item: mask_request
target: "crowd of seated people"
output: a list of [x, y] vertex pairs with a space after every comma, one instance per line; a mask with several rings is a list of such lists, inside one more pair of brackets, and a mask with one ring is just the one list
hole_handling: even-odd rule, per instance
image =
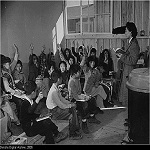
[[[92, 47], [88, 52], [87, 48], [84, 45], [80, 46], [75, 52], [75, 45], [73, 41], [72, 49], [66, 48], [63, 50], [59, 44], [57, 48], [58, 48], [60, 59], [59, 68], [56, 67], [56, 63], [52, 52], [46, 55], [44, 51], [45, 49], [44, 45], [40, 56], [38, 56], [33, 52], [34, 48], [33, 44], [30, 45], [30, 53], [28, 66], [29, 68], [29, 73], [27, 78], [23, 72], [23, 66], [22, 62], [19, 58], [19, 51], [18, 47], [14, 44], [16, 51], [13, 60], [1, 54], [1, 88], [3, 88], [3, 95], [11, 94], [11, 98], [6, 103], [4, 108], [9, 108], [4, 110], [10, 109], [10, 115], [11, 121], [17, 125], [23, 125], [24, 130], [29, 136], [33, 136], [37, 134], [46, 135], [45, 143], [55, 143], [62, 140], [66, 138], [66, 135], [60, 134], [57, 140], [53, 133], [47, 134], [45, 130], [42, 130], [38, 132], [34, 131], [42, 126], [42, 125], [48, 127], [44, 122], [40, 124], [35, 123], [32, 128], [32, 120], [22, 120], [33, 113], [35, 117], [34, 120], [41, 115], [48, 115], [52, 112], [54, 118], [55, 114], [57, 119], [67, 119], [73, 121], [69, 121], [70, 125], [69, 135], [70, 139], [81, 139], [80, 127], [73, 126], [75, 122], [76, 124], [77, 119], [75, 119], [76, 115], [81, 117], [81, 128], [84, 133], [88, 134], [89, 130], [87, 125], [87, 121], [98, 124], [101, 122], [95, 118], [97, 113], [104, 113], [100, 108], [107, 107], [113, 107], [114, 105], [111, 97], [110, 96], [110, 89], [109, 85], [103, 83], [104, 79], [115, 79], [114, 72], [113, 60], [109, 49], [105, 49], [101, 52], [99, 57], [96, 56], [96, 49]], [[29, 109], [26, 113], [22, 113], [23, 104], [27, 105]], [[143, 67], [147, 65], [146, 60], [149, 58], [142, 53], [141, 55], [144, 59], [144, 65]], [[16, 107], [15, 108], [11, 108], [12, 103], [14, 103]], [[36, 103], [36, 107], [32, 108], [32, 103]], [[54, 89], [59, 93], [53, 95]], [[66, 118], [61, 116], [62, 113], [67, 116]], [[116, 89], [115, 84], [112, 84], [113, 88]], [[63, 99], [64, 104], [60, 103]], [[28, 126], [28, 122], [25, 121], [29, 121], [30, 126]], [[57, 100], [55, 102], [53, 97]], [[56, 110], [59, 106], [59, 108], [56, 112]], [[57, 133], [57, 127], [55, 127]], [[30, 87], [27, 89], [28, 85]], [[42, 96], [40, 95], [42, 91]], [[84, 78], [84, 80], [80, 79]], [[30, 129], [30, 131], [26, 130]], [[26, 128], [25, 123], [27, 126]]]

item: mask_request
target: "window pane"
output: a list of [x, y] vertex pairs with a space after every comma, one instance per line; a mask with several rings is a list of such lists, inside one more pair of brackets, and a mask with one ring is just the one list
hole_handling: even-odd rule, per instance
[[68, 22], [68, 33], [80, 33], [80, 19], [69, 19]]
[[85, 18], [84, 16], [82, 19], [82, 31], [84, 32], [88, 32], [88, 17]]
[[80, 6], [80, 0], [66, 0], [66, 5], [67, 7]]
[[68, 7], [67, 10], [67, 22], [68, 24], [67, 23], [68, 27], [68, 33], [80, 33], [80, 15], [81, 13], [80, 6], [76, 6], [72, 7]]
[[94, 32], [94, 17], [90, 17], [90, 28], [89, 32]]

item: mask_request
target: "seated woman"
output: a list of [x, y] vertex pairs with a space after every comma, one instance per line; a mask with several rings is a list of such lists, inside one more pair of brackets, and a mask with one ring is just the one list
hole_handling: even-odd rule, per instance
[[23, 91], [24, 89], [24, 84], [26, 83], [26, 79], [25, 75], [22, 71], [23, 67], [21, 60], [18, 60], [15, 68], [12, 74], [15, 84], [16, 88], [17, 88]]
[[24, 100], [21, 106], [21, 114], [20, 112], [21, 118], [22, 128], [26, 134], [26, 135], [30, 137], [33, 136], [40, 134], [40, 135], [45, 136], [45, 140], [44, 141], [45, 144], [54, 144], [59, 142], [67, 137], [67, 135], [62, 132], [60, 132], [58, 131], [58, 127], [52, 122], [50, 118], [45, 119], [45, 120], [38, 121], [35, 119], [39, 118], [40, 114], [35, 114], [34, 112], [38, 104], [43, 97], [43, 94], [40, 92], [38, 96], [35, 100], [32, 99], [34, 99], [36, 95], [35, 91], [37, 86], [35, 82], [31, 81], [28, 81], [25, 85], [25, 91], [26, 97], [25, 95]]
[[110, 78], [111, 74], [110, 76], [110, 71], [114, 71], [113, 61], [111, 57], [110, 53], [108, 49], [104, 49], [100, 55], [99, 60], [99, 68], [100, 66], [103, 70], [103, 74], [102, 72], [103, 78]]
[[[81, 64], [81, 65], [83, 69], [83, 71], [85, 75], [85, 81], [83, 90], [86, 95], [92, 95], [90, 96], [94, 97], [96, 96], [99, 101], [98, 101], [101, 108], [104, 108], [103, 101], [104, 100], [106, 100], [107, 96], [106, 92], [104, 90], [102, 85], [100, 85], [100, 83], [102, 76], [99, 71], [99, 70], [95, 68], [95, 59], [92, 56], [88, 57], [88, 58], [86, 63], [82, 61]], [[100, 97], [97, 97], [98, 96]]]
[[44, 93], [43, 94], [43, 97], [40, 101], [35, 111], [36, 114], [42, 114], [43, 116], [47, 114], [48, 112], [48, 110], [46, 106], [46, 100], [49, 90], [49, 89], [46, 85], [44, 81], [43, 83], [43, 78], [40, 76], [39, 75], [36, 79], [36, 82], [35, 82], [37, 86], [36, 91], [36, 99], [40, 92]]
[[62, 83], [60, 83], [65, 85], [65, 87], [67, 87], [70, 75], [69, 77], [69, 71], [67, 69], [67, 63], [66, 65], [65, 61], [61, 61], [59, 64], [59, 73], [62, 78]]
[[30, 46], [30, 50], [29, 63], [28, 62], [29, 67], [29, 71], [28, 80], [30, 81], [34, 81], [35, 83], [36, 78], [40, 73], [39, 59], [38, 59], [37, 55], [33, 53], [34, 46], [31, 44]]
[[[2, 71], [2, 78], [3, 80], [5, 93], [10, 94], [12, 95], [12, 99], [8, 101], [14, 102], [16, 105], [18, 116], [19, 118], [20, 107], [22, 100], [20, 98], [22, 94], [22, 92], [20, 92], [20, 91], [16, 89], [13, 78], [11, 74], [13, 69], [12, 66], [11, 59], [8, 57], [3, 57], [1, 61], [2, 68], [1, 73]], [[18, 50], [17, 46], [15, 46], [16, 50], [14, 59], [15, 65], [18, 59]]]

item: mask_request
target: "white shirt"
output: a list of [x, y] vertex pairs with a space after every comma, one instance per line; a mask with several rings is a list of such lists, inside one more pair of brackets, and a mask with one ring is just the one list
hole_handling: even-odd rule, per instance
[[58, 89], [55, 84], [53, 84], [50, 89], [48, 93], [48, 95], [46, 101], [46, 105], [48, 109], [52, 109], [56, 107], [57, 106], [61, 108], [62, 109], [64, 109], [69, 108], [70, 104], [69, 106], [70, 102], [66, 100], [66, 99], [62, 97]]

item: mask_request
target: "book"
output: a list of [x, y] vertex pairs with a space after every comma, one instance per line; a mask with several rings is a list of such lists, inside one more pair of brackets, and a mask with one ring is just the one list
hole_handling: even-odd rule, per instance
[[50, 115], [46, 116], [40, 117], [36, 119], [37, 122], [40, 121], [50, 118]]

